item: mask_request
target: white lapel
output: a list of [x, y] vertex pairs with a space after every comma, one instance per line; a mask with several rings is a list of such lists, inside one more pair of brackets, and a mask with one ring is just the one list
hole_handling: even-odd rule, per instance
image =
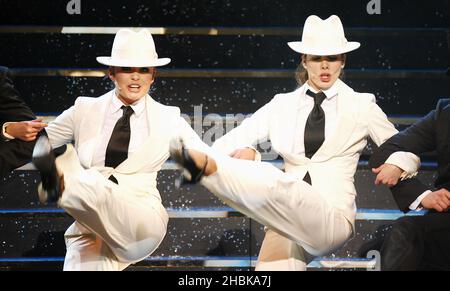
[[282, 107], [282, 111], [278, 115], [283, 119], [280, 123], [280, 128], [285, 132], [280, 135], [282, 136], [281, 140], [283, 144], [279, 145], [280, 147], [286, 149], [282, 152], [294, 152], [294, 147], [295, 143], [294, 140], [296, 136], [292, 133], [295, 133], [297, 129], [296, 125], [298, 125], [296, 121], [299, 113], [300, 108], [299, 103], [300, 95], [304, 87], [302, 86], [294, 92], [290, 102], [285, 103], [285, 106]]
[[[105, 119], [105, 115], [112, 98], [114, 91], [111, 91], [97, 98], [89, 106], [85, 112], [78, 112], [82, 117], [79, 126], [79, 135], [77, 143], [77, 149], [81, 163], [91, 168], [93, 157], [101, 138], [101, 131]], [[80, 108], [85, 110], [85, 107]]]
[[294, 91], [284, 95], [278, 100], [281, 104], [277, 106], [277, 109], [273, 117], [270, 121], [271, 123], [270, 138], [273, 147], [277, 149], [280, 154], [285, 153], [292, 153], [293, 151], [296, 128], [296, 120], [299, 113], [299, 97], [304, 87], [302, 86]]
[[324, 142], [312, 158], [311, 160], [320, 161], [326, 160], [335, 155], [347, 142], [351, 135], [356, 124], [355, 119], [355, 113], [354, 109], [358, 104], [354, 104], [352, 96], [355, 92], [339, 79], [336, 81], [338, 86], [337, 107], [337, 125], [334, 133], [328, 138]]

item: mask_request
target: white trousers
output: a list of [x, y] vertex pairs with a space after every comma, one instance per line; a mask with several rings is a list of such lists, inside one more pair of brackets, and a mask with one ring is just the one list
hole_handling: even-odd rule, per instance
[[352, 234], [352, 226], [339, 209], [333, 207], [309, 184], [289, 174], [283, 172], [269, 163], [240, 160], [214, 155], [218, 169], [216, 173], [202, 179], [202, 184], [223, 201], [240, 212], [264, 225], [270, 230], [266, 234], [260, 253], [256, 270], [305, 270], [308, 257], [324, 255], [341, 246]]
[[63, 270], [122, 270], [130, 264], [140, 261], [150, 255], [160, 244], [166, 233], [168, 218], [168, 214], [158, 199], [148, 196], [137, 195], [110, 181], [95, 169], [84, 170], [79, 163], [78, 157], [73, 147], [69, 146], [65, 154], [57, 158], [56, 164], [59, 171], [64, 174], [65, 189], [59, 202], [59, 206], [69, 213], [77, 221], [70, 226], [65, 235], [67, 251]]
[[305, 251], [300, 245], [270, 229], [266, 228], [266, 232], [260, 251], [255, 269], [257, 271], [272, 271], [277, 270], [302, 271], [306, 270], [307, 265], [314, 257]]

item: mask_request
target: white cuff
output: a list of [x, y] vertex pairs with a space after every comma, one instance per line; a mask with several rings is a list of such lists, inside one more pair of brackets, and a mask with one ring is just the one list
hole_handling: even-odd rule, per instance
[[10, 135], [7, 133], [6, 132], [6, 127], [14, 122], [5, 122], [2, 127], [2, 134], [5, 140], [7, 141], [15, 139], [15, 137]]
[[421, 201], [429, 194], [433, 192], [430, 190], [428, 190], [424, 192], [411, 204], [410, 204], [409, 208], [410, 210], [419, 211], [423, 209], [423, 207], [419, 207]]
[[401, 180], [408, 179], [406, 178], [411, 178], [417, 175], [417, 172], [420, 166], [420, 158], [414, 154], [413, 154], [409, 152], [404, 152], [398, 151], [400, 152], [395, 152], [389, 156], [389, 158], [384, 162], [387, 164], [391, 164], [396, 166], [403, 170], [404, 172], [402, 173]]

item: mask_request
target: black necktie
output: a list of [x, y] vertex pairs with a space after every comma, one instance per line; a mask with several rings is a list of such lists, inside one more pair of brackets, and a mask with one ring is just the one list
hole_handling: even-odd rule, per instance
[[114, 128], [106, 150], [105, 161], [105, 166], [114, 168], [127, 159], [128, 155], [128, 151], [131, 131], [130, 128], [130, 117], [134, 112], [131, 106], [122, 106], [121, 109], [123, 109], [123, 113], [122, 117], [118, 120]]
[[[321, 108], [321, 104], [326, 97], [326, 96], [322, 91], [316, 94], [309, 90], [307, 90], [306, 94], [314, 98], [314, 106], [309, 115], [306, 123], [304, 135], [304, 139], [305, 155], [307, 158], [311, 158], [321, 146], [325, 138], [325, 115], [323, 109]], [[303, 180], [311, 184], [311, 179], [308, 172]]]

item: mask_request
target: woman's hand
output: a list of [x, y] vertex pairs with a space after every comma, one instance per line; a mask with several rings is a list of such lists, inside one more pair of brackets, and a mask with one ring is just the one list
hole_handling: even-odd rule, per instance
[[384, 164], [379, 167], [375, 169], [373, 167], [372, 172], [376, 174], [377, 174], [377, 176], [375, 180], [375, 184], [377, 185], [384, 184], [390, 187], [391, 187], [395, 186], [398, 182], [403, 172], [403, 170], [396, 166], [391, 164]]
[[41, 120], [43, 119], [37, 119], [35, 120], [29, 121], [13, 122], [8, 124], [5, 129], [5, 132], [15, 138], [25, 141], [31, 141], [35, 140], [37, 135], [41, 130], [48, 125]]
[[256, 153], [255, 150], [254, 150], [250, 148], [244, 148], [242, 149], [238, 149], [232, 152], [230, 155], [232, 158], [248, 160], [255, 160]]

